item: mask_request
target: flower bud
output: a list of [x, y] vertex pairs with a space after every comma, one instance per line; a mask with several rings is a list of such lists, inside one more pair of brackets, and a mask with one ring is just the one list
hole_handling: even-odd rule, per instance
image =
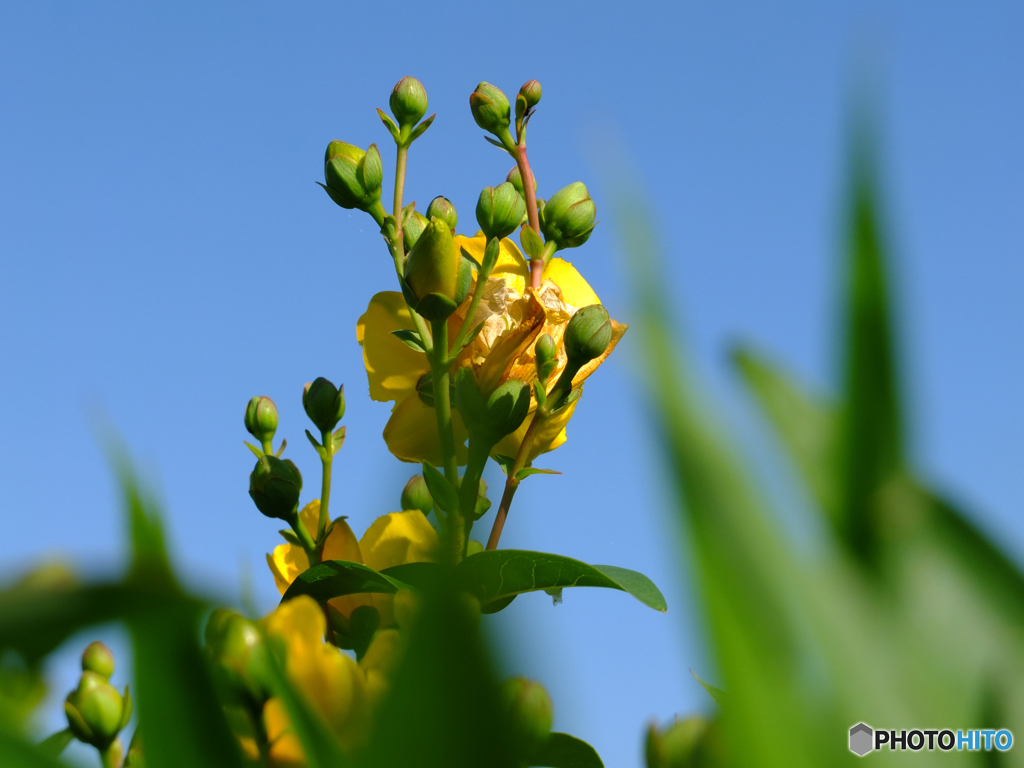
[[523, 744], [524, 751], [529, 753], [533, 747], [541, 743], [549, 736], [553, 722], [553, 705], [549, 695], [540, 683], [521, 678], [512, 678], [503, 683], [501, 689], [501, 697], [507, 713], [509, 723], [517, 741]]
[[476, 208], [476, 216], [479, 226], [488, 239], [506, 237], [517, 229], [521, 223], [526, 210], [524, 201], [512, 183], [505, 182], [496, 187], [486, 187], [481, 191]]
[[82, 656], [81, 664], [83, 671], [94, 673], [108, 681], [115, 669], [115, 659], [110, 649], [103, 642], [95, 641], [87, 646]]
[[428, 515], [433, 506], [433, 500], [425, 481], [422, 475], [414, 475], [404, 486], [401, 496], [401, 510], [420, 510], [424, 515]]
[[569, 366], [579, 367], [601, 356], [610, 344], [612, 336], [612, 325], [607, 312], [601, 304], [596, 304], [581, 308], [575, 313], [567, 325], [564, 335], [564, 344]]
[[438, 196], [433, 199], [429, 205], [426, 214], [426, 219], [438, 218], [443, 219], [453, 233], [454, 233], [458, 219], [457, 213], [452, 203], [446, 198], [442, 196]]
[[[523, 183], [520, 171], [518, 165], [512, 167], [512, 168], [507, 175], [506, 181], [512, 184], [521, 196], [525, 196]], [[533, 184], [534, 192], [536, 192], [537, 186], [536, 177], [534, 177]]]
[[503, 131], [507, 131], [510, 122], [511, 110], [509, 101], [502, 91], [489, 83], [481, 82], [470, 96], [470, 103], [472, 114], [478, 126], [487, 131], [497, 135]]
[[424, 88], [418, 79], [410, 76], [405, 76], [394, 87], [389, 100], [389, 106], [398, 123], [401, 128], [412, 127], [425, 115], [428, 107], [428, 99]]
[[529, 80], [520, 88], [519, 92], [524, 98], [528, 108], [534, 107], [541, 99], [542, 90], [541, 85], [536, 79]]
[[429, 222], [428, 218], [418, 212], [413, 211], [407, 220], [403, 228], [404, 247], [407, 253], [414, 247]]
[[537, 374], [539, 380], [546, 383], [557, 365], [558, 347], [550, 335], [545, 333], [538, 338], [535, 347], [535, 355]]
[[694, 716], [676, 721], [662, 731], [654, 723], [650, 724], [646, 737], [645, 750], [647, 768], [685, 768], [696, 765], [722, 765], [726, 763], [724, 750], [718, 729], [713, 721], [709, 721], [700, 717]]
[[348, 209], [356, 208], [367, 212], [374, 204], [379, 204], [383, 172], [380, 156], [375, 144], [371, 144], [367, 151], [341, 141], [332, 141], [328, 147], [325, 157], [325, 169], [326, 191], [339, 206]]
[[250, 475], [250, 486], [249, 493], [257, 507], [266, 517], [288, 519], [297, 508], [302, 485], [301, 473], [291, 460], [283, 460], [271, 455], [267, 455], [257, 461], [256, 465]]
[[443, 219], [434, 218], [426, 227], [408, 257], [405, 276], [407, 284], [417, 302], [416, 311], [429, 320], [442, 320], [451, 315], [458, 303], [460, 256], [455, 246], [450, 228]]
[[330, 381], [323, 377], [318, 377], [314, 382], [305, 384], [302, 400], [304, 409], [311, 420], [321, 432], [329, 432], [333, 430], [345, 413], [345, 402], [343, 388], [336, 388]]
[[78, 687], [68, 695], [65, 701], [65, 709], [70, 729], [77, 739], [101, 749], [107, 749], [130, 718], [132, 707], [130, 696], [123, 697], [105, 678], [93, 672], [85, 671], [82, 676]]
[[255, 701], [262, 701], [266, 696], [261, 680], [265, 679], [266, 650], [262, 635], [254, 622], [232, 611], [222, 608], [214, 611], [207, 623], [205, 632], [206, 650], [215, 667], [220, 682], [224, 684], [230, 694], [242, 694]]
[[133, 734], [123, 766], [123, 768], [145, 768], [145, 761], [142, 749], [142, 742], [141, 729], [137, 727]]
[[546, 240], [554, 241], [559, 249], [579, 246], [586, 242], [595, 226], [596, 206], [590, 197], [586, 187], [582, 182], [574, 182], [555, 193], [546, 203], [541, 220], [541, 228]]
[[520, 379], [509, 379], [503, 382], [489, 394], [481, 393], [472, 370], [467, 367], [459, 370], [455, 380], [454, 400], [471, 437], [491, 446], [518, 429], [528, 414], [530, 403], [530, 389]]
[[251, 398], [247, 405], [245, 415], [245, 424], [247, 431], [262, 443], [272, 440], [278, 425], [278, 413], [275, 405], [271, 398], [264, 396], [259, 396]]

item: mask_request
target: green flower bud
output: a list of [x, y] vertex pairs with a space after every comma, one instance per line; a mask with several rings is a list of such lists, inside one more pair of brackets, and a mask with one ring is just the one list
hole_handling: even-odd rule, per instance
[[494, 445], [507, 435], [518, 429], [528, 414], [530, 403], [530, 388], [518, 379], [509, 379], [501, 383], [488, 395], [480, 392], [474, 375], [468, 367], [463, 367], [456, 375], [455, 382], [454, 401], [471, 436], [490, 446]]
[[450, 228], [443, 219], [434, 218], [424, 230], [408, 257], [406, 265], [405, 280], [417, 304], [414, 308], [428, 320], [442, 320], [451, 315], [457, 307], [460, 284], [459, 276], [461, 257], [455, 246]]
[[275, 405], [271, 398], [264, 396], [258, 396], [252, 398], [247, 405], [245, 415], [245, 424], [247, 431], [255, 437], [260, 443], [272, 440], [278, 425], [278, 413]]
[[122, 740], [119, 737], [114, 739], [107, 749], [105, 761], [110, 765], [115, 766], [122, 765], [122, 759], [124, 755], [124, 748]]
[[456, 210], [452, 203], [446, 198], [442, 196], [438, 196], [433, 199], [429, 205], [426, 214], [427, 219], [438, 218], [444, 220], [454, 234], [458, 218]]
[[289, 460], [283, 460], [271, 455], [267, 455], [257, 461], [256, 465], [250, 475], [250, 484], [249, 493], [257, 507], [266, 517], [288, 519], [297, 507], [302, 486], [302, 479], [298, 468]]
[[404, 247], [407, 253], [414, 247], [429, 222], [428, 218], [418, 212], [413, 211], [407, 220], [403, 228]]
[[83, 673], [78, 688], [70, 693], [65, 700], [65, 710], [71, 731], [79, 740], [102, 749], [107, 749], [127, 722], [131, 714], [131, 697], [124, 697], [99, 674], [87, 671]]
[[503, 131], [507, 131], [510, 122], [511, 112], [510, 103], [502, 91], [489, 83], [481, 82], [470, 96], [470, 103], [472, 114], [478, 126], [487, 131], [497, 135]]
[[[506, 181], [512, 184], [521, 196], [525, 196], [521, 174], [518, 166], [513, 166], [507, 175]], [[534, 192], [536, 192], [537, 186], [536, 177], [534, 176], [533, 184]]]
[[404, 486], [401, 496], [401, 509], [406, 510], [419, 510], [425, 515], [429, 514], [433, 506], [433, 500], [425, 481], [422, 475], [414, 475]]
[[580, 367], [602, 355], [610, 344], [612, 336], [612, 326], [607, 312], [601, 304], [595, 304], [579, 309], [572, 317], [567, 325], [564, 336], [564, 345], [570, 367]]
[[519, 92], [524, 98], [528, 108], [534, 107], [541, 99], [542, 90], [541, 85], [536, 79], [529, 80], [520, 88]]
[[550, 335], [545, 333], [538, 338], [535, 347], [535, 355], [537, 374], [539, 379], [543, 382], [547, 382], [557, 364], [558, 350], [557, 346], [553, 339]]
[[595, 226], [596, 206], [590, 197], [586, 187], [582, 182], [574, 182], [555, 193], [548, 201], [543, 210], [541, 221], [541, 228], [546, 240], [554, 241], [559, 249], [579, 246], [586, 242]]
[[314, 382], [305, 384], [302, 400], [304, 409], [311, 420], [322, 432], [332, 431], [344, 415], [345, 411], [345, 403], [343, 387], [337, 388], [330, 381], [323, 377], [318, 377]]
[[410, 76], [405, 76], [394, 87], [389, 100], [389, 106], [398, 123], [401, 128], [414, 126], [426, 113], [428, 106], [427, 96], [424, 88], [418, 79]]
[[714, 722], [696, 716], [678, 720], [661, 732], [653, 722], [649, 727], [646, 738], [645, 749], [647, 768], [687, 768], [691, 766], [714, 766], [726, 764], [724, 749], [718, 730]]
[[108, 681], [115, 670], [115, 659], [109, 648], [101, 642], [95, 641], [88, 645], [83, 653], [81, 663], [83, 671], [93, 672]]
[[325, 157], [325, 169], [326, 191], [339, 206], [348, 209], [355, 208], [367, 211], [380, 201], [383, 176], [381, 159], [375, 144], [371, 144], [367, 151], [341, 141], [332, 141], [328, 147]]
[[229, 696], [241, 694], [258, 703], [267, 697], [261, 681], [265, 680], [266, 650], [263, 638], [254, 622], [232, 611], [222, 608], [214, 611], [207, 623], [205, 632], [206, 650], [214, 664], [218, 679]]
[[488, 239], [506, 237], [518, 228], [526, 211], [525, 202], [511, 182], [505, 182], [496, 187], [486, 187], [481, 191], [476, 208], [476, 216], [479, 226]]
[[515, 741], [522, 744], [527, 754], [549, 736], [553, 722], [553, 705], [550, 697], [544, 688], [539, 683], [522, 678], [513, 678], [504, 682], [501, 687], [501, 696], [512, 731], [515, 736]]

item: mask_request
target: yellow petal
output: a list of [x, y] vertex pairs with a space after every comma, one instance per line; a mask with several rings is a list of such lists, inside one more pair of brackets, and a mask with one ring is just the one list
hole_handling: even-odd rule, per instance
[[[359, 563], [363, 562], [361, 551], [356, 537], [344, 519], [339, 519], [333, 525], [324, 544], [323, 560], [345, 560]], [[354, 609], [363, 605], [375, 605], [374, 596], [369, 594], [356, 594], [335, 598], [329, 601], [329, 605], [344, 616], [349, 617]]]
[[364, 362], [368, 375], [371, 398], [378, 401], [400, 400], [414, 392], [417, 381], [430, 369], [425, 354], [413, 350], [391, 333], [395, 330], [415, 328], [402, 293], [396, 292], [380, 292], [372, 298], [366, 311], [357, 321], [357, 340], [362, 345]]
[[271, 766], [275, 768], [299, 768], [307, 764], [299, 740], [293, 731], [284, 706], [280, 699], [272, 698], [265, 704], [263, 712], [264, 726], [270, 746], [269, 755]]
[[510, 371], [519, 359], [524, 355], [540, 334], [545, 322], [546, 315], [543, 306], [531, 292], [526, 297], [522, 307], [523, 315], [521, 322], [517, 326], [506, 331], [497, 338], [485, 359], [476, 372], [476, 378], [481, 391], [489, 393], [508, 377]]
[[573, 379], [573, 384], [574, 388], [579, 386], [605, 361], [615, 348], [625, 333], [628, 329], [628, 325], [620, 324], [611, 319], [612, 329], [612, 338], [608, 346], [603, 354], [583, 366]]
[[299, 519], [306, 531], [310, 534], [311, 538], [316, 539], [319, 521], [320, 503], [320, 499], [314, 499], [307, 504], [299, 513]]
[[360, 546], [367, 566], [379, 571], [389, 567], [412, 562], [429, 562], [433, 560], [438, 544], [437, 533], [420, 510], [413, 510], [393, 513], [378, 518], [365, 533], [360, 542]]
[[[403, 461], [417, 463], [428, 462], [440, 467], [443, 462], [439, 440], [435, 409], [423, 403], [418, 394], [414, 393], [396, 405], [383, 433], [384, 440], [392, 454]], [[458, 411], [452, 409], [452, 421], [458, 464], [466, 464], [467, 452], [464, 442], [469, 438]]]
[[[530, 274], [529, 263], [512, 240], [505, 238], [500, 241], [499, 256], [490, 277], [505, 279], [511, 289], [520, 294], [524, 293]], [[482, 261], [486, 245], [486, 238], [482, 232], [478, 232], [473, 238], [462, 236], [455, 236], [456, 247], [465, 249], [478, 263]]]
[[587, 306], [601, 303], [597, 295], [572, 264], [560, 258], [552, 258], [545, 268], [542, 279], [549, 279], [558, 285], [562, 292], [562, 296], [565, 302], [578, 309]]
[[267, 554], [267, 562], [274, 576], [275, 582], [282, 596], [299, 573], [309, 569], [309, 560], [304, 550], [300, 547], [286, 543], [276, 547], [271, 555]]

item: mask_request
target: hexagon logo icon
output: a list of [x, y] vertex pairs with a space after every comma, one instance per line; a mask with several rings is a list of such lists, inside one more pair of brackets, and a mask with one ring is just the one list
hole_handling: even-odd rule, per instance
[[873, 750], [873, 731], [871, 727], [862, 722], [850, 728], [849, 733], [849, 747], [850, 751], [859, 756], [864, 756]]

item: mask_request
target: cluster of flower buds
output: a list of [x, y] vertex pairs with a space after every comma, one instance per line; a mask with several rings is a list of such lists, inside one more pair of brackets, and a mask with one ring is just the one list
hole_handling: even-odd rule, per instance
[[70, 731], [78, 740], [93, 746], [103, 754], [110, 765], [120, 765], [124, 750], [118, 735], [129, 722], [133, 707], [132, 700], [126, 685], [123, 696], [108, 682], [115, 669], [115, 660], [108, 647], [98, 641], [90, 644], [84, 651], [81, 663], [83, 671], [78, 687], [68, 694], [64, 705]]

